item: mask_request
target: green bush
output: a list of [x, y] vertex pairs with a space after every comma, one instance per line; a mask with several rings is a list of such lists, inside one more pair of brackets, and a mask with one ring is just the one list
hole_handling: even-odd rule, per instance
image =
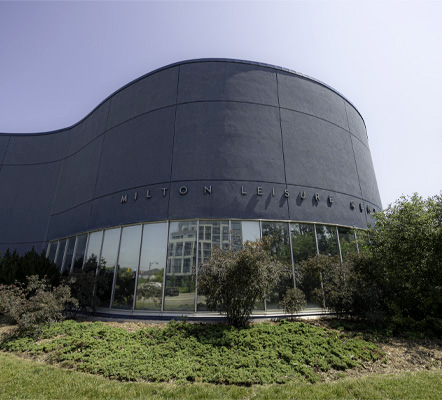
[[306, 304], [307, 304], [306, 299], [304, 293], [300, 289], [296, 288], [294, 289], [292, 288], [287, 290], [281, 303], [286, 313], [293, 314], [300, 311], [305, 308]]
[[3, 256], [0, 256], [0, 284], [8, 285], [13, 284], [17, 281], [21, 283], [26, 283], [28, 277], [32, 275], [36, 275], [41, 279], [46, 276], [52, 285], [57, 285], [60, 281], [60, 274], [57, 266], [48, 260], [43, 251], [40, 255], [32, 247], [32, 250], [27, 252], [22, 256], [19, 256], [16, 250], [12, 252], [8, 249]]
[[51, 323], [63, 320], [66, 309], [74, 308], [78, 306], [78, 302], [71, 297], [70, 289], [67, 285], [61, 284], [53, 288], [47, 279], [40, 279], [36, 274], [28, 277], [25, 284], [17, 282], [15, 285], [0, 285], [0, 312], [4, 314], [18, 324], [19, 331], [24, 332], [37, 331], [44, 323]]
[[283, 263], [277, 260], [269, 252], [269, 241], [266, 237], [263, 241], [246, 242], [240, 250], [222, 250], [218, 248], [213, 249], [211, 258], [199, 268], [198, 283], [198, 289], [200, 293], [206, 296], [206, 303], [209, 310], [225, 312], [229, 324], [238, 327], [246, 326], [257, 300], [262, 299], [278, 283], [282, 276], [289, 273], [290, 269]]

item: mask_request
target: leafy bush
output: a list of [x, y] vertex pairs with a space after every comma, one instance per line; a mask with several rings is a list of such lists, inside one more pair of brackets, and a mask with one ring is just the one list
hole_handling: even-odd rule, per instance
[[48, 260], [44, 252], [39, 254], [33, 249], [27, 252], [22, 256], [20, 256], [15, 249], [11, 254], [9, 248], [0, 259], [0, 284], [8, 285], [13, 284], [17, 281], [22, 283], [26, 283], [28, 277], [32, 275], [36, 275], [41, 279], [46, 276], [52, 285], [57, 285], [60, 281], [60, 274], [57, 266]]
[[17, 323], [20, 331], [27, 331], [37, 330], [46, 322], [53, 323], [64, 319], [64, 312], [67, 308], [78, 307], [78, 302], [71, 297], [70, 288], [66, 285], [61, 284], [52, 288], [47, 279], [39, 279], [38, 275], [33, 275], [27, 278], [26, 284], [17, 282], [17, 285], [0, 285], [0, 311]]
[[287, 290], [285, 295], [281, 303], [286, 313], [293, 314], [304, 309], [307, 303], [304, 293], [300, 289], [296, 288], [294, 289], [292, 288]]
[[262, 299], [278, 282], [282, 275], [289, 273], [289, 268], [284, 264], [274, 258], [270, 253], [268, 246], [269, 241], [265, 239], [262, 241], [246, 242], [240, 250], [222, 250], [216, 247], [212, 251], [212, 257], [200, 267], [198, 278], [198, 289], [200, 293], [206, 296], [206, 303], [209, 310], [217, 310], [225, 313], [229, 324], [238, 327], [246, 326], [254, 307], [256, 301]]

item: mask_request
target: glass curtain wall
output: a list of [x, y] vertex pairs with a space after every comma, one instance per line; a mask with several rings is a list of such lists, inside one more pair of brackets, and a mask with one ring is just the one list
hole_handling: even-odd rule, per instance
[[197, 261], [197, 231], [198, 221], [183, 221], [181, 222], [170, 222], [169, 227], [168, 255], [167, 259], [164, 298], [164, 310], [179, 311], [195, 311], [195, 269]]
[[[290, 239], [289, 238], [288, 223], [270, 222], [262, 222], [262, 236], [271, 238], [271, 253], [276, 256], [278, 260], [284, 263], [290, 271], [292, 271], [291, 264]], [[281, 278], [278, 283], [271, 292], [266, 295], [266, 310], [277, 310], [281, 308], [280, 302], [281, 302], [286, 293], [287, 289], [292, 288], [294, 284], [292, 272], [289, 276]]]
[[98, 283], [94, 291], [99, 299], [99, 307], [133, 310], [184, 311], [206, 311], [205, 297], [199, 293], [196, 300], [197, 284], [197, 266], [209, 260], [214, 247], [239, 250], [246, 241], [253, 241], [263, 236], [271, 237], [271, 252], [291, 268], [290, 276], [281, 280], [267, 296], [266, 304], [262, 301], [256, 305], [255, 310], [281, 310], [280, 304], [288, 288], [297, 287], [305, 293], [307, 300], [307, 309], [318, 309], [326, 304], [323, 287], [326, 277], [312, 262], [308, 270], [302, 262], [317, 254], [340, 257], [345, 261], [353, 253], [357, 252], [356, 234], [351, 228], [316, 224], [263, 221], [213, 220], [194, 220], [143, 224], [114, 228], [49, 242], [47, 256], [61, 268], [62, 274], [77, 270], [94, 271], [97, 275]]
[[135, 309], [140, 310], [162, 310], [163, 287], [164, 273], [166, 265], [167, 251], [167, 245], [168, 223], [157, 223], [143, 225], [142, 246], [138, 277]]
[[122, 230], [120, 247], [116, 273], [116, 279], [114, 291], [113, 303], [112, 308], [133, 309], [136, 274], [138, 267], [140, 250], [142, 227], [141, 225], [137, 225], [133, 226], [125, 227]]
[[[102, 247], [101, 254], [97, 268], [97, 285], [96, 294], [99, 300], [97, 305], [100, 307], [110, 307], [111, 296], [114, 276], [118, 255], [121, 228], [115, 228], [104, 231], [103, 243]], [[87, 258], [89, 260], [91, 256], [89, 256], [91, 240], [90, 238], [87, 253], [88, 253]]]
[[[204, 263], [212, 256], [212, 248], [218, 247], [225, 250], [230, 248], [230, 244], [229, 221], [205, 221], [203, 220], [199, 222], [199, 228], [198, 245], [199, 251], [198, 266]], [[197, 305], [197, 310], [202, 311], [207, 310], [205, 296], [198, 294]]]

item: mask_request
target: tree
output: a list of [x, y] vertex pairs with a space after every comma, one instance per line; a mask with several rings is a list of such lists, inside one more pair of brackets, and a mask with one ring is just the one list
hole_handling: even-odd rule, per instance
[[[367, 273], [376, 275], [377, 286], [381, 291], [381, 298], [380, 306], [386, 313], [399, 319], [419, 321], [425, 318], [439, 318], [442, 314], [442, 196], [438, 195], [425, 199], [415, 194], [410, 197], [403, 197], [383, 211], [375, 214], [375, 224], [368, 229], [365, 244], [359, 247], [366, 253], [364, 264], [370, 263]], [[364, 276], [365, 271], [359, 268], [359, 273]]]
[[213, 248], [211, 258], [199, 268], [198, 277], [198, 289], [200, 293], [206, 296], [206, 305], [209, 310], [225, 313], [229, 324], [238, 327], [246, 326], [254, 307], [256, 301], [262, 299], [278, 282], [282, 276], [290, 273], [290, 268], [285, 264], [277, 260], [271, 255], [269, 247], [270, 241], [265, 238], [261, 241], [247, 242], [238, 251]]

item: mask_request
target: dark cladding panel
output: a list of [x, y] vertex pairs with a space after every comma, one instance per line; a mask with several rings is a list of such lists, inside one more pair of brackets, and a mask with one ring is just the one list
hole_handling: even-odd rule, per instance
[[363, 198], [377, 206], [378, 209], [381, 208], [381, 201], [379, 193], [373, 165], [370, 152], [362, 143], [357, 140], [353, 139], [353, 146], [358, 169], [358, 171], [362, 192]]
[[175, 114], [175, 106], [147, 114], [131, 120], [109, 131], [105, 135], [97, 184], [96, 196], [100, 196], [130, 188], [163, 182], [169, 182], [170, 176]]
[[52, 213], [57, 214], [86, 202], [93, 198], [97, 176], [103, 137], [100, 137], [77, 153], [64, 160], [63, 163]]
[[343, 98], [338, 95], [331, 90], [317, 83], [293, 75], [278, 73], [278, 86], [280, 105], [282, 108], [286, 108], [298, 111], [324, 119], [333, 123], [347, 130], [348, 126], [345, 110], [345, 104]]
[[[147, 186], [134, 190], [130, 190], [109, 195], [94, 200], [90, 219], [89, 228], [93, 229], [140, 222], [166, 220], [169, 201], [169, 184], [164, 185], [153, 185]], [[122, 203], [121, 199], [126, 196], [127, 201]], [[162, 188], [166, 188], [163, 195]], [[147, 196], [147, 189], [149, 192], [149, 199]], [[183, 209], [183, 215], [187, 213]]]
[[173, 67], [153, 74], [139, 80], [120, 91], [116, 95], [112, 97], [109, 118], [108, 129], [120, 123], [149, 111], [176, 104], [177, 85], [178, 75], [178, 67]]
[[1, 168], [2, 162], [4, 158], [8, 145], [10, 138], [10, 136], [4, 136], [0, 135], [0, 170]]
[[71, 147], [70, 145], [69, 156], [77, 152], [105, 132], [109, 110], [109, 105], [111, 100], [107, 100], [104, 104], [100, 105], [97, 109], [82, 122], [71, 129], [69, 133], [72, 137]]
[[346, 131], [325, 121], [299, 113], [281, 109], [281, 117], [284, 140], [284, 147], [287, 179], [287, 183], [305, 186], [312, 186], [350, 194], [360, 197], [361, 195], [355, 161], [352, 149], [350, 134]]
[[349, 128], [350, 132], [354, 135], [360, 140], [368, 147], [368, 139], [364, 122], [362, 118], [352, 105], [346, 102], [346, 109], [348, 120]]
[[0, 172], [0, 190], [1, 196], [0, 219], [0, 243], [15, 243], [44, 241], [46, 238], [46, 231], [59, 171], [60, 163], [55, 163], [25, 166], [3, 166]]
[[87, 230], [92, 205], [92, 201], [91, 201], [56, 215], [52, 215], [50, 218], [47, 238], [53, 239], [56, 238], [61, 238], [83, 232]]
[[[170, 219], [197, 218], [229, 218], [252, 219], [260, 218], [288, 220], [288, 202], [285, 196], [285, 185], [256, 182], [220, 182], [202, 181], [200, 182], [177, 182], [173, 183], [170, 190]], [[212, 194], [205, 192], [205, 187], [211, 188]], [[186, 192], [184, 188], [188, 189], [186, 194], [180, 194]]]
[[51, 134], [25, 135], [15, 135], [11, 137], [6, 155], [3, 162], [10, 165], [19, 164], [25, 164], [47, 163], [62, 159], [66, 156], [71, 138], [68, 129], [60, 132]]
[[[290, 208], [290, 219], [297, 221], [309, 221], [328, 224], [336, 224], [366, 228], [367, 221], [366, 216], [365, 204], [359, 197], [346, 195], [328, 190], [316, 189], [300, 186], [288, 185], [288, 189], [290, 194], [289, 200]], [[362, 202], [364, 210], [361, 212], [358, 205]], [[319, 198], [319, 201], [316, 200], [316, 194]], [[351, 201], [354, 202], [352, 207]], [[304, 199], [301, 198], [305, 195]]]
[[187, 63], [180, 67], [178, 98], [179, 103], [185, 102], [222, 100], [257, 103], [278, 106], [276, 78], [275, 71], [254, 65], [237, 63], [216, 62]]
[[249, 104], [222, 102], [203, 102], [178, 106], [174, 147], [172, 181], [204, 179], [239, 180], [266, 181], [284, 183], [284, 171], [278, 108]]

